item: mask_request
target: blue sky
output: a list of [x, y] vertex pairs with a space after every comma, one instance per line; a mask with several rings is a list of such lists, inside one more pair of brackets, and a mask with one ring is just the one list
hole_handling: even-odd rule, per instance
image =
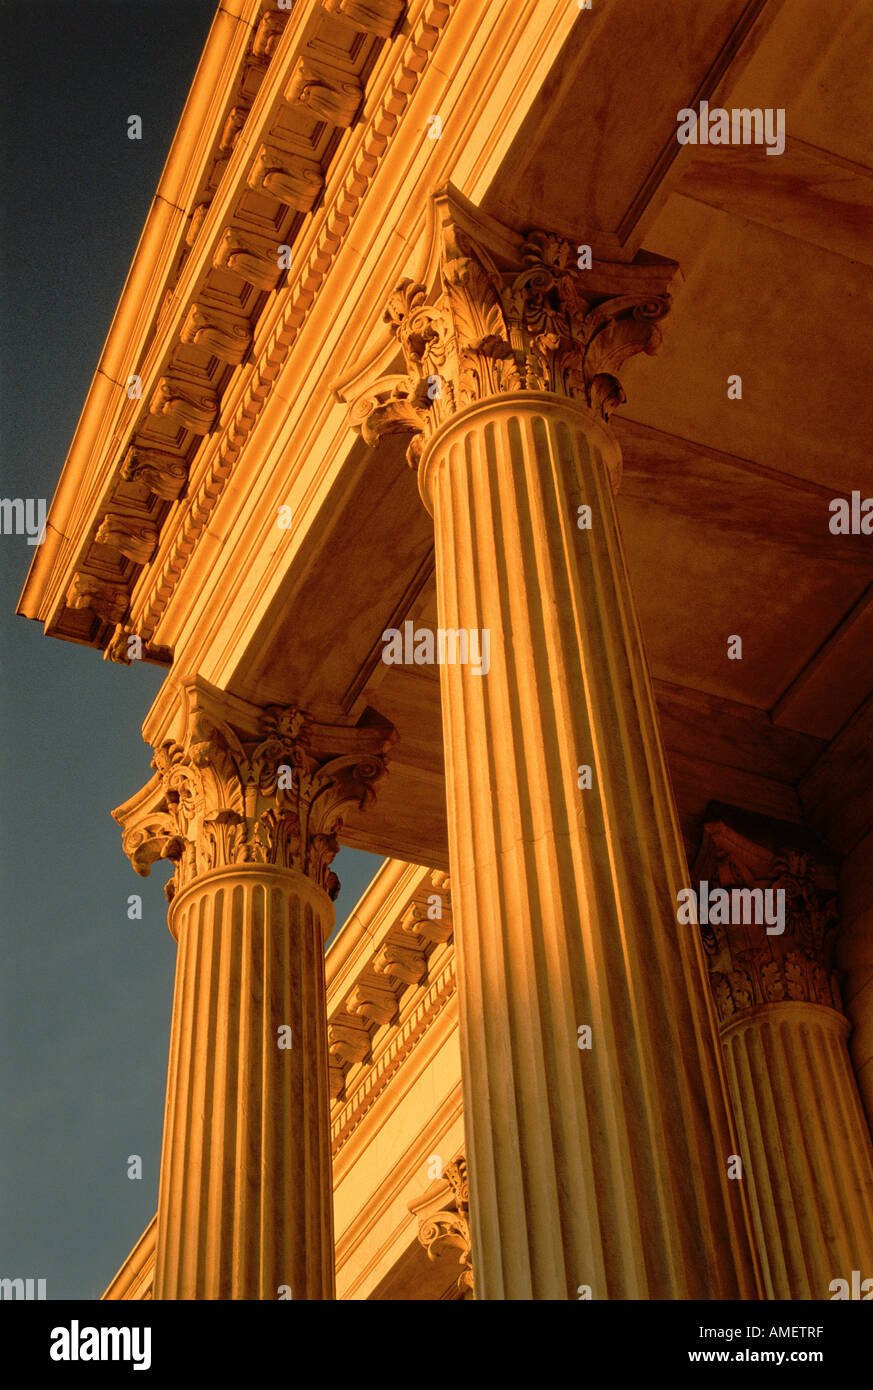
[[[136, 877], [121, 850], [120, 832], [109, 813], [148, 779], [151, 752], [141, 740], [140, 725], [165, 676], [161, 669], [136, 662], [129, 668], [105, 662], [97, 652], [45, 637], [39, 625], [13, 613], [34, 551], [23, 536], [0, 535], [0, 789], [2, 824], [0, 859], [0, 1277], [46, 1278], [48, 1298], [97, 1298], [155, 1212], [175, 951], [166, 923], [165, 865], [145, 880]], [[0, 0], [2, 140], [0, 310], [0, 496], [51, 498], [214, 13], [215, 0]], [[343, 884], [337, 921], [348, 915], [381, 860], [344, 849], [334, 864]], [[143, 140], [127, 139], [127, 116], [142, 115]], [[143, 920], [127, 918], [129, 894], [143, 896]], [[126, 1177], [131, 1153], [143, 1158], [142, 1181]]]

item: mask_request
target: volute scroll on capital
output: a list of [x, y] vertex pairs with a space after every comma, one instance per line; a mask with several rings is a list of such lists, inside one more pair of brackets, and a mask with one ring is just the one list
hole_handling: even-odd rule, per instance
[[174, 879], [166, 886], [169, 899], [192, 881], [216, 869], [259, 864], [300, 871], [334, 899], [341, 885], [329, 866], [339, 849], [338, 834], [347, 812], [370, 804], [387, 772], [386, 755], [396, 736], [392, 726], [376, 718], [369, 724], [351, 728], [322, 725], [295, 706], [271, 706], [257, 711], [241, 728], [238, 719], [220, 718], [200, 700], [200, 688], [189, 689], [186, 725], [181, 737], [165, 739], [154, 751], [154, 776], [143, 790], [111, 814], [123, 828], [122, 844], [137, 874], [147, 876], [158, 859], [170, 859], [175, 865]]
[[446, 1166], [441, 1178], [435, 1181], [424, 1195], [409, 1205], [409, 1209], [418, 1219], [418, 1240], [424, 1248], [430, 1261], [437, 1262], [445, 1255], [455, 1254], [461, 1272], [457, 1280], [457, 1289], [461, 1295], [472, 1295], [474, 1288], [470, 1229], [469, 1192], [466, 1158], [462, 1155]]
[[489, 397], [518, 392], [549, 392], [578, 400], [605, 421], [626, 398], [618, 375], [626, 359], [640, 352], [655, 354], [661, 345], [661, 323], [671, 311], [670, 291], [679, 271], [675, 263], [651, 257], [622, 265], [593, 261], [589, 269], [578, 268], [576, 246], [554, 233], [535, 229], [523, 237], [507, 231], [452, 191], [436, 196], [431, 264], [436, 267], [432, 288], [422, 281], [404, 278], [389, 297], [384, 316], [403, 355], [406, 373], [378, 379], [351, 401], [350, 421], [372, 447], [387, 434], [402, 432], [414, 435], [406, 457], [417, 468], [425, 442], [454, 414]]

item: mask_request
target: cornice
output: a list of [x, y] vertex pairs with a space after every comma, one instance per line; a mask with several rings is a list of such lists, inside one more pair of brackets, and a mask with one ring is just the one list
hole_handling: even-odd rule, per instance
[[[284, 32], [258, 61], [270, 67], [245, 119], [246, 140], [237, 139], [243, 120], [226, 117], [218, 138], [228, 155], [219, 186], [205, 214], [201, 200], [191, 210], [192, 249], [179, 279], [157, 307], [154, 285], [145, 296], [159, 327], [144, 359], [120, 356], [114, 388], [119, 395], [133, 370], [142, 378], [142, 399], [121, 405], [121, 420], [88, 476], [105, 480], [95, 491], [77, 478], [79, 498], [88, 497], [89, 520], [71, 505], [50, 515], [49, 526], [76, 538], [37, 557], [22, 598], [22, 613], [45, 618], [47, 629], [76, 640], [110, 644], [114, 633], [104, 617], [80, 602], [74, 610], [65, 602], [72, 578], [78, 571], [136, 592], [128, 626], [143, 637], [152, 660], [170, 656], [147, 644], [204, 527], [373, 175], [455, 1], [429, 0], [410, 6], [401, 35], [386, 41], [387, 15], [399, 13], [396, 0], [323, 5], [318, 0], [296, 5]], [[212, 407], [193, 413], [186, 404], [194, 389], [202, 396], [206, 381], [196, 380], [190, 354], [192, 308], [217, 268], [237, 290], [235, 312], [254, 309], [252, 361], [243, 366], [210, 362]], [[317, 131], [344, 130], [354, 119], [350, 105], [337, 105], [333, 93], [367, 89], [357, 125], [334, 172], [338, 136], [322, 141], [324, 198], [316, 212], [303, 212], [279, 200], [289, 198], [288, 179], [263, 189], [264, 152], [282, 147], [299, 168], [300, 147], [292, 150], [288, 103], [308, 111]], [[120, 476], [131, 444], [152, 448], [155, 407], [177, 427], [163, 442], [189, 469], [188, 495], [175, 504]], [[100, 547], [94, 558], [94, 531], [113, 507], [160, 530], [156, 554], [136, 572], [137, 561]], [[260, 256], [282, 244], [293, 246], [292, 271], [278, 296], [260, 275]], [[76, 444], [64, 475], [69, 478], [89, 468]], [[105, 418], [113, 391], [99, 380], [93, 389]], [[262, 218], [272, 205], [273, 225], [257, 227], [252, 208], [256, 199]], [[181, 204], [174, 209], [177, 240], [185, 217]], [[259, 306], [262, 292], [272, 295], [273, 314]], [[248, 24], [249, 55], [259, 27]], [[381, 63], [376, 56], [387, 45], [391, 56]]]
[[428, 891], [432, 870], [397, 860], [385, 860], [327, 949], [325, 959], [326, 993], [329, 1013], [349, 990], [388, 932], [416, 894]]
[[417, 999], [402, 1025], [397, 1027], [386, 1041], [383, 1050], [373, 1057], [372, 1064], [361, 1067], [346, 1102], [332, 1120], [332, 1152], [335, 1159], [361, 1123], [455, 995], [456, 981], [453, 952], [428, 989]]
[[[43, 618], [52, 634], [103, 647], [110, 659], [123, 659], [129, 632], [143, 636], [146, 659], [168, 662], [183, 631], [186, 665], [200, 670], [205, 649], [216, 637], [217, 610], [193, 628], [187, 612], [199, 586], [211, 587], [216, 548], [209, 546], [210, 564], [196, 566], [171, 623], [164, 621], [171, 600], [204, 534], [255, 423], [271, 400], [283, 409], [271, 412], [275, 423], [294, 411], [307, 369], [305, 363], [289, 388], [273, 390], [303, 325], [320, 309], [307, 341], [312, 345], [337, 317], [318, 292], [340, 251], [347, 248], [342, 274], [334, 282], [336, 302], [344, 302], [354, 266], [370, 265], [363, 282], [356, 282], [349, 320], [336, 361], [340, 372], [372, 329], [373, 294], [380, 294], [384, 260], [389, 280], [395, 280], [403, 257], [422, 220], [431, 190], [445, 181], [462, 152], [467, 110], [472, 110], [487, 144], [490, 139], [486, 108], [498, 89], [500, 76], [492, 58], [506, 42], [506, 25], [494, 27], [495, 7], [489, 3], [462, 7], [454, 0], [422, 0], [412, 4], [390, 40], [370, 35], [372, 61], [358, 124], [342, 132], [328, 159], [321, 203], [310, 213], [294, 213], [293, 266], [278, 289], [256, 293], [250, 358], [239, 365], [224, 363], [224, 374], [212, 384], [220, 407], [212, 432], [198, 438], [191, 453], [184, 430], [173, 446], [187, 449], [188, 485], [177, 501], [128, 493], [123, 510], [155, 522], [159, 535], [154, 559], [140, 566], [101, 547], [96, 578], [131, 598], [122, 620], [111, 620], [78, 599], [76, 609], [64, 602], [76, 570], [70, 543], [52, 580], [33, 587], [22, 612]], [[213, 201], [196, 226], [200, 203], [191, 208], [195, 243], [178, 282], [164, 298], [160, 324], [143, 377], [143, 401], [153, 399], [152, 387], [168, 374], [161, 353], [175, 333], [180, 341], [198, 292], [197, 279], [227, 228], [238, 224], [236, 203], [273, 133], [270, 125], [285, 102], [288, 72], [306, 32], [304, 21], [324, 12], [314, 1], [298, 5], [271, 56], [270, 67], [248, 115], [244, 140], [232, 151]], [[104, 449], [99, 473], [110, 480], [86, 519], [65, 528], [84, 552], [112, 500], [134, 435], [127, 429], [112, 434], [112, 460]], [[525, 3], [510, 15], [518, 43], [536, 23], [531, 41], [541, 65], [561, 38], [557, 4], [544, 16]], [[307, 433], [323, 434], [332, 405], [334, 440], [318, 478], [336, 473], [336, 450], [348, 447], [349, 436], [327, 381], [308, 412]], [[393, 210], [389, 225], [380, 217], [362, 239], [355, 216], [377, 173], [385, 168], [378, 198]], [[246, 619], [267, 597], [289, 555], [285, 546], [256, 557], [268, 573], [246, 600]], [[443, 141], [423, 141], [419, 127], [428, 109], [452, 113]], [[222, 662], [230, 661], [239, 641], [238, 620], [220, 638], [228, 647]], [[439, 64], [431, 61], [447, 30], [455, 35]], [[412, 125], [399, 118], [422, 88]]]
[[446, 1003], [454, 988], [450, 886], [448, 876], [440, 871], [416, 870], [391, 885], [388, 874], [388, 893], [378, 890], [375, 902], [369, 902], [369, 889], [356, 912], [358, 945], [332, 966], [328, 955], [328, 1033], [330, 1090], [336, 1107], [333, 1122], [335, 1151], [342, 1145]]
[[46, 539], [35, 555], [19, 603], [19, 613], [47, 621], [49, 601], [62, 582], [57, 572], [66, 570], [72, 549], [72, 517], [81, 499], [84, 479], [105, 479], [107, 451], [134, 408], [122, 386], [153, 331], [159, 304], [178, 272], [188, 206], [194, 198], [201, 168], [218, 137], [226, 94], [242, 64], [250, 33], [264, 0], [227, 0], [217, 11], [116, 309], [52, 504]]
[[384, 63], [366, 96], [361, 121], [337, 153], [331, 172], [326, 172], [323, 200], [296, 244], [286, 287], [268, 304], [255, 332], [253, 353], [255, 359], [232, 384], [222, 410], [221, 435], [205, 453], [183, 516], [170, 528], [153, 565], [134, 595], [132, 612], [138, 631], [152, 636], [164, 615], [168, 604], [301, 331], [383, 159], [405, 109], [457, 0], [425, 0], [414, 20], [410, 6], [409, 29], [393, 62]]
[[[388, 296], [404, 274], [419, 277], [422, 246], [429, 250], [426, 224], [436, 190], [445, 188], [469, 138], [468, 111], [476, 112], [476, 139], [491, 140], [486, 114], [507, 98], [494, 57], [506, 49], [506, 25], [511, 25], [518, 44], [558, 43], [558, 30], [524, 2], [498, 18], [499, 5], [469, 4], [457, 5], [439, 41], [436, 57], [418, 83], [400, 138], [392, 135], [368, 197], [376, 216], [363, 215], [353, 221], [337, 253], [328, 287], [318, 294], [273, 387], [262, 405], [258, 431], [247, 443], [245, 472], [227, 488], [217, 523], [216, 543], [205, 544], [188, 567], [156, 626], [156, 635], [191, 669], [203, 669], [222, 688], [245, 682], [245, 662], [252, 635], [266, 619], [279, 588], [288, 584], [292, 572], [302, 576], [309, 562], [311, 523], [323, 498], [354, 488], [360, 454], [337, 388], [368, 362], [392, 350], [391, 334], [380, 321]], [[279, 504], [292, 503], [295, 526], [277, 542], [269, 540]], [[443, 139], [430, 142], [424, 134], [429, 110], [444, 113]], [[232, 589], [240, 598], [230, 606], [224, 597]], [[518, 97], [528, 90], [526, 75]]]

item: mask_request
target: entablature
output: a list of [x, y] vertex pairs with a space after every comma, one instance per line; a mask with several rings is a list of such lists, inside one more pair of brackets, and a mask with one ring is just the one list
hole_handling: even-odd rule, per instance
[[[198, 158], [199, 172], [184, 183], [184, 204], [158, 193], [112, 332], [114, 372], [98, 371], [50, 516], [48, 546], [36, 557], [19, 611], [43, 620], [49, 633], [104, 648], [112, 659], [125, 660], [118, 627], [140, 634], [147, 659], [166, 662], [170, 655], [153, 633], [292, 340], [371, 176], [451, 5], [437, 1], [304, 1], [285, 12], [258, 1], [234, 16], [233, 44], [212, 35], [190, 101], [200, 123], [184, 116], [169, 161]], [[149, 237], [167, 204], [173, 207], [175, 245], [142, 286], [142, 264], [153, 255]], [[218, 83], [223, 98], [211, 110], [210, 139], [205, 150], [197, 81]], [[264, 306], [293, 283], [279, 335], [264, 329]], [[355, 127], [339, 181], [330, 177], [343, 136]], [[404, 32], [395, 45], [403, 61], [378, 61], [405, 15]], [[137, 547], [117, 543], [134, 531], [143, 539]], [[133, 314], [142, 326], [135, 336], [129, 331]]]

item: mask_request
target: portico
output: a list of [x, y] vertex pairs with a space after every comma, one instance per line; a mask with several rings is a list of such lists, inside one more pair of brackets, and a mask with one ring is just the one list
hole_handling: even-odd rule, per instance
[[[771, 1212], [759, 1174], [780, 1160], [776, 1138], [758, 1135], [718, 1010], [703, 935], [677, 911], [715, 801], [798, 828], [826, 846], [844, 881], [846, 1013], [820, 1026], [837, 1038], [858, 1213], [872, 1190], [869, 874], [873, 805], [863, 769], [872, 698], [858, 660], [871, 629], [869, 541], [828, 531], [828, 500], [857, 491], [867, 438], [859, 402], [834, 438], [830, 414], [795, 404], [831, 366], [825, 340], [798, 347], [780, 315], [789, 292], [823, 305], [838, 284], [869, 300], [871, 269], [779, 172], [815, 158], [862, 184], [849, 155], [817, 143], [812, 49], [785, 151], [689, 149], [676, 140], [676, 110], [697, 100], [764, 106], [782, 11], [724, 1], [651, 18], [647, 8], [553, 2], [300, 0], [292, 9], [234, 0], [220, 9], [21, 604], [53, 634], [128, 661], [132, 635], [168, 677], [142, 728], [155, 774], [115, 814], [135, 870], [174, 863], [170, 927], [179, 944], [159, 1206], [154, 1232], [107, 1297], [201, 1298], [474, 1297], [478, 1299], [827, 1297], [827, 1246], [813, 1273], [779, 1249], [797, 1205], [787, 1186]], [[390, 861], [326, 956], [339, 843], [381, 853]], [[775, 237], [801, 288], [772, 288], [767, 256]], [[599, 122], [607, 100], [647, 118], [631, 126]], [[385, 634], [431, 634], [433, 662]], [[773, 370], [791, 379], [773, 426]], [[461, 1256], [443, 1293], [438, 1278], [447, 1248]], [[141, 376], [140, 402], [107, 384]], [[427, 915], [432, 892], [446, 896], [446, 917]], [[733, 1177], [737, 1155], [759, 1176]]]

